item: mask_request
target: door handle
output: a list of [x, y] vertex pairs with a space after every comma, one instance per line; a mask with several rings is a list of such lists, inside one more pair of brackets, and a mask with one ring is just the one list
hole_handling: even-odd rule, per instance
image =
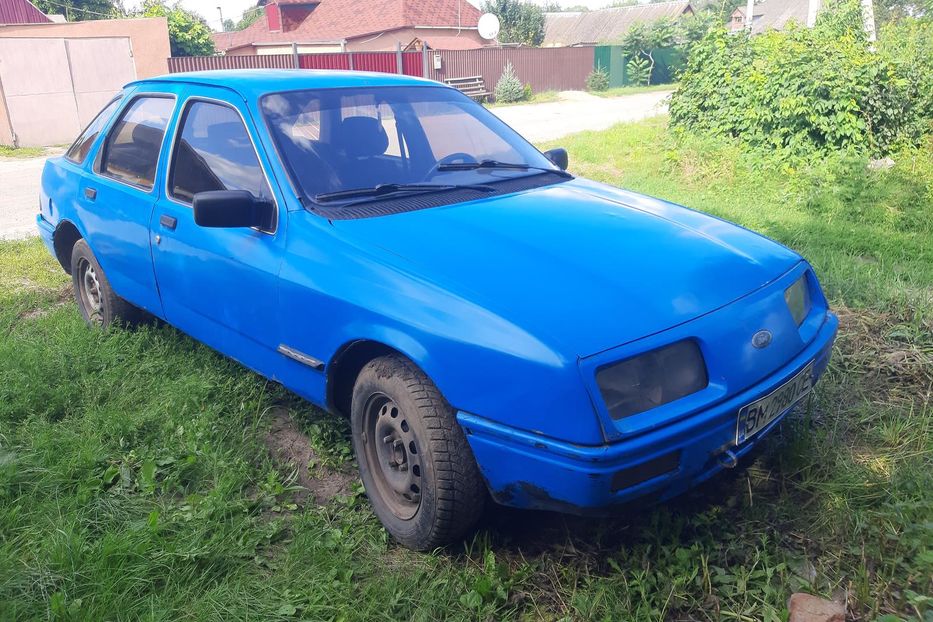
[[97, 194], [97, 189], [90, 187], [84, 187], [84, 194], [87, 199], [91, 201], [95, 201]]
[[171, 231], [175, 231], [177, 224], [177, 218], [164, 214], [160, 216], [160, 225], [165, 228]]

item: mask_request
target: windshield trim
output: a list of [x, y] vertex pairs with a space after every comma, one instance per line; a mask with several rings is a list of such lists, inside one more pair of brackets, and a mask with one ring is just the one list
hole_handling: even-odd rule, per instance
[[[440, 83], [419, 83], [411, 85], [345, 86], [317, 88], [313, 87], [285, 89], [265, 92], [257, 97], [257, 111], [272, 145], [274, 155], [281, 165], [290, 186], [299, 203], [306, 211], [330, 219], [334, 218], [333, 211], [340, 208], [338, 204], [330, 205], [319, 203], [311, 196], [307, 194], [297, 181], [297, 177], [288, 159], [283, 156], [276, 134], [270, 123], [269, 117], [263, 110], [263, 101], [267, 98], [278, 95], [284, 95], [308, 91], [357, 91], [365, 89], [374, 91], [407, 88], [437, 89], [454, 93], [462, 99], [474, 105], [482, 106], [452, 86]], [[527, 170], [527, 174], [488, 180], [480, 185], [497, 185], [501, 183], [536, 177], [556, 175], [560, 177], [560, 181], [568, 181], [575, 177], [555, 166], [553, 172], [540, 167], [531, 166]], [[547, 160], [543, 152], [503, 120], [496, 116], [498, 121], [513, 132], [515, 136]], [[375, 203], [396, 200], [397, 196], [376, 197], [365, 203]], [[499, 192], [493, 192], [488, 196], [497, 196]], [[520, 173], [522, 169], [512, 169]], [[348, 204], [343, 207], [353, 207]]]

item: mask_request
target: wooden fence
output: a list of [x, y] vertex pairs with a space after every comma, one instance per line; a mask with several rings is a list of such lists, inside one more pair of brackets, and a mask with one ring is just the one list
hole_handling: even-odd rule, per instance
[[511, 62], [518, 78], [537, 92], [548, 90], [583, 90], [587, 76], [594, 68], [594, 48], [589, 47], [573, 48], [485, 48], [473, 50], [433, 50], [414, 52], [358, 52], [245, 56], [176, 57], [168, 59], [169, 71], [173, 73], [202, 70], [256, 68], [288, 68], [372, 71], [419, 76], [441, 81], [447, 79], [481, 75], [489, 92], [493, 90], [507, 63]]

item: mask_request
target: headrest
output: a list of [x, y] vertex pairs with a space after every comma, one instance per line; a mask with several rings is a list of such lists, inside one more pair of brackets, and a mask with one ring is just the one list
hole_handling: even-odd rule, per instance
[[143, 123], [137, 123], [132, 131], [132, 139], [134, 143], [142, 143], [157, 147], [161, 144], [163, 134], [163, 130], [149, 126]]
[[344, 119], [339, 127], [337, 135], [337, 146], [342, 149], [349, 157], [370, 157], [384, 154], [389, 144], [388, 137], [379, 119], [365, 116], [355, 116]]

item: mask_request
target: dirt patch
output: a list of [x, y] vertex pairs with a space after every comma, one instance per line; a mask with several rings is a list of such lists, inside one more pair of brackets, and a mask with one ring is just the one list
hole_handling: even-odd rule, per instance
[[[338, 496], [352, 495], [352, 487], [357, 478], [356, 474], [320, 466], [309, 439], [303, 432], [297, 422], [292, 418], [287, 409], [279, 407], [266, 414], [271, 426], [263, 439], [273, 457], [278, 462], [289, 465], [297, 470], [297, 484], [303, 488], [296, 495], [296, 501], [301, 502], [306, 501], [310, 496], [316, 504], [325, 505]], [[312, 464], [316, 465], [312, 473], [308, 466]]]
[[55, 297], [52, 304], [26, 310], [19, 314], [19, 319], [24, 320], [31, 320], [40, 318], [45, 316], [54, 310], [72, 303], [74, 299], [72, 287], [70, 283], [55, 290], [32, 285], [32, 289], [39, 291], [55, 291]]
[[856, 378], [861, 390], [897, 400], [930, 402], [933, 383], [933, 327], [925, 323], [899, 318], [892, 314], [836, 307], [835, 310], [841, 323], [834, 360], [850, 378]]

